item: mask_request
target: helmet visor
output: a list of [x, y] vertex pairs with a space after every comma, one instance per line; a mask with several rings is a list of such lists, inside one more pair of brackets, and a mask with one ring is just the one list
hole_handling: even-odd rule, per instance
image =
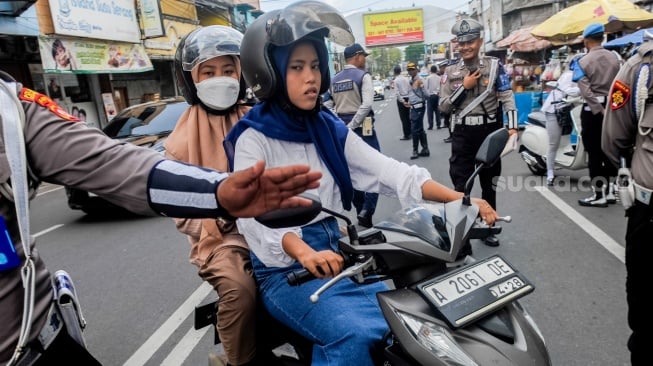
[[191, 34], [185, 42], [182, 55], [182, 69], [185, 71], [190, 71], [199, 64], [207, 60], [217, 57], [227, 55], [240, 55], [240, 48], [242, 41], [243, 35], [235, 29], [224, 26], [207, 26], [196, 30], [193, 34]]
[[282, 46], [290, 44], [299, 39], [309, 34], [319, 30], [329, 30], [328, 39], [337, 44], [346, 46], [354, 43], [354, 37], [350, 26], [341, 14], [334, 8], [324, 3], [316, 1], [301, 1], [292, 4], [280, 11], [277, 16], [268, 21], [267, 27], [269, 42], [276, 46]]

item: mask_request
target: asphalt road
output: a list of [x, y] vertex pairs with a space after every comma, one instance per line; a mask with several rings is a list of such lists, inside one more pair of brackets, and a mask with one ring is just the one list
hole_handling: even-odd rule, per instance
[[[94, 220], [66, 206], [62, 187], [45, 184], [32, 204], [32, 231], [37, 237], [37, 247], [51, 270], [66, 269], [73, 276], [88, 324], [85, 334], [90, 349], [106, 365], [205, 365], [212, 347], [212, 331], [192, 331], [192, 312], [195, 305], [214, 296], [211, 289], [204, 285], [187, 259], [189, 246], [169, 218], [125, 218]], [[503, 174], [507, 187], [498, 193], [499, 214], [512, 216], [512, 223], [504, 224], [499, 248], [490, 248], [479, 242], [473, 242], [475, 256], [484, 257], [497, 252], [519, 269], [535, 286], [535, 291], [522, 300], [544, 333], [554, 366], [628, 365], [625, 289], [625, 272], [623, 247], [626, 222], [622, 207], [617, 204], [604, 209], [579, 207], [575, 202], [589, 193], [573, 183], [587, 174], [587, 170], [573, 172], [561, 170], [558, 175], [569, 177], [570, 186], [548, 190], [541, 178], [533, 177], [517, 153], [511, 153], [503, 159]], [[411, 142], [398, 140], [401, 133], [393, 92], [389, 90], [386, 100], [375, 102], [376, 126], [383, 152], [400, 160], [428, 168], [435, 179], [449, 186], [448, 165], [450, 145], [443, 142], [448, 133], [445, 129], [428, 131], [431, 157], [409, 160], [412, 150]], [[400, 207], [396, 199], [381, 196], [374, 220], [378, 221]]]

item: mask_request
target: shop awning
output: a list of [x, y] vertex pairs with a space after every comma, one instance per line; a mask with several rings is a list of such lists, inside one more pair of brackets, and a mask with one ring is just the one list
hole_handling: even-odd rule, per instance
[[[10, 35], [33, 36], [39, 36], [39, 28], [37, 20], [36, 22], [37, 16], [35, 6], [31, 6], [18, 16], [0, 16], [0, 34]], [[0, 5], [8, 3], [0, 2]]]
[[505, 38], [495, 43], [498, 48], [508, 48], [514, 51], [523, 52], [532, 52], [537, 51], [551, 47], [552, 45], [550, 41], [535, 38], [531, 33], [535, 25], [512, 31], [506, 38]]

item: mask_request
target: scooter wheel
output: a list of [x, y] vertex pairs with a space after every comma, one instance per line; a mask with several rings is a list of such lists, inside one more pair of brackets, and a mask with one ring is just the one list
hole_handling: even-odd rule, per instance
[[535, 175], [542, 176], [546, 174], [546, 168], [542, 168], [541, 166], [537, 165], [531, 165], [527, 164], [527, 166], [531, 172]]

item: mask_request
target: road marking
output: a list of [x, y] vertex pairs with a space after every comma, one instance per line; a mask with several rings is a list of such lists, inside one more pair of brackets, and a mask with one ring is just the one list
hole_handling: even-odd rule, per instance
[[623, 263], [625, 263], [625, 248], [614, 240], [608, 235], [586, 218], [566, 203], [558, 196], [544, 186], [535, 186], [535, 188], [539, 193], [556, 207], [601, 245]]
[[208, 283], [203, 282], [177, 310], [167, 319], [131, 357], [122, 366], [143, 366], [170, 337], [174, 331], [180, 327], [183, 322], [189, 315], [193, 313], [195, 306], [201, 302], [213, 289]]
[[33, 235], [35, 238], [50, 232], [55, 230], [65, 225], [63, 224], [58, 224], [34, 234]]
[[57, 191], [64, 188], [63, 186], [57, 186], [57, 187], [50, 189], [46, 190], [45, 188], [49, 188], [48, 187], [44, 187], [43, 190], [39, 189], [39, 191], [36, 196], [37, 197], [52, 192]]
[[162, 361], [161, 366], [178, 366], [183, 364], [183, 363], [208, 331], [213, 328], [209, 326], [196, 331], [192, 326], [184, 337], [179, 341], [167, 357]]

